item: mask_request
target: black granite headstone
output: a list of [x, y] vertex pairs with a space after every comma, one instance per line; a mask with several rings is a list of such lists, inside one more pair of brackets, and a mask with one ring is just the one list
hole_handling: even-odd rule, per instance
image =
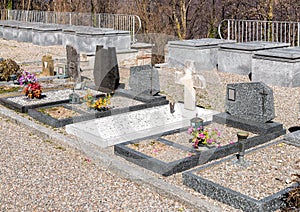
[[157, 69], [156, 69], [149, 65], [145, 65], [141, 66], [135, 66], [130, 68], [130, 70], [129, 87], [132, 89], [130, 90], [136, 94], [136, 95], [141, 94], [155, 95], [160, 92], [159, 75]]
[[104, 49], [103, 46], [101, 46], [97, 45], [96, 50], [94, 69], [94, 78], [96, 90], [108, 93], [113, 91], [117, 89], [119, 85], [119, 79], [120, 81], [119, 72], [116, 51], [115, 47], [108, 47], [108, 49]]
[[73, 47], [69, 45], [66, 46], [67, 56], [67, 65], [68, 69], [67, 70], [67, 74], [68, 76], [73, 78], [75, 82], [81, 81], [80, 72], [80, 65], [79, 67], [80, 56], [77, 52], [77, 50]]
[[243, 83], [229, 84], [227, 85], [226, 106], [226, 112], [233, 116], [247, 120], [250, 120], [263, 123], [270, 121], [275, 118], [274, 99], [273, 90], [265, 84], [261, 82], [252, 82], [248, 83]]

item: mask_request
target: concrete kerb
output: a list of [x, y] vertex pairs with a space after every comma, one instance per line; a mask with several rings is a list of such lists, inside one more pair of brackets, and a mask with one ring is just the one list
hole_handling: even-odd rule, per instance
[[157, 179], [143, 172], [142, 168], [138, 167], [134, 167], [119, 160], [113, 155], [109, 155], [107, 149], [102, 149], [90, 143], [80, 139], [73, 140], [59, 133], [53, 131], [26, 118], [21, 116], [17, 113], [13, 111], [0, 106], [0, 116], [7, 118], [18, 124], [23, 126], [46, 139], [52, 139], [59, 142], [62, 142], [68, 146], [76, 149], [82, 152], [86, 155], [91, 158], [97, 163], [102, 166], [106, 166], [108, 171], [109, 170], [123, 177], [141, 185], [147, 185], [154, 189], [161, 194], [172, 197], [178, 201], [187, 205], [193, 208], [198, 211], [222, 211], [221, 208], [212, 205], [205, 201], [200, 199], [173, 185], [167, 183], [160, 179]]

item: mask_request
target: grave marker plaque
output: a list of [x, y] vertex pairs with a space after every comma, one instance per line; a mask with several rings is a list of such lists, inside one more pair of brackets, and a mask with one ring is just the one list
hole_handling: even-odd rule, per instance
[[44, 55], [42, 58], [42, 75], [45, 76], [53, 76], [54, 74], [54, 62], [51, 55]]

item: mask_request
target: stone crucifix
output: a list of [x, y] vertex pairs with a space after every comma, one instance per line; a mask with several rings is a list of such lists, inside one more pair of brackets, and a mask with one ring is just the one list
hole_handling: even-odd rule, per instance
[[186, 60], [185, 63], [185, 73], [183, 74], [180, 72], [176, 72], [175, 75], [176, 80], [175, 83], [179, 84], [184, 85], [184, 107], [185, 109], [194, 111], [196, 106], [196, 93], [195, 88], [204, 88], [206, 87], [206, 83], [205, 79], [202, 75], [196, 74], [195, 73], [195, 62], [191, 60]]

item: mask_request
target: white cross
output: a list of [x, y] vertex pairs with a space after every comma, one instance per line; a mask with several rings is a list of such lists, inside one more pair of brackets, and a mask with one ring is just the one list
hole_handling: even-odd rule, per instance
[[189, 60], [185, 60], [185, 72], [184, 76], [181, 72], [176, 72], [175, 74], [176, 79], [175, 83], [179, 84], [184, 85], [184, 107], [185, 109], [194, 111], [195, 110], [196, 102], [196, 93], [195, 88], [204, 88], [206, 87], [206, 83], [205, 78], [201, 75], [195, 74], [195, 66], [194, 61]]

